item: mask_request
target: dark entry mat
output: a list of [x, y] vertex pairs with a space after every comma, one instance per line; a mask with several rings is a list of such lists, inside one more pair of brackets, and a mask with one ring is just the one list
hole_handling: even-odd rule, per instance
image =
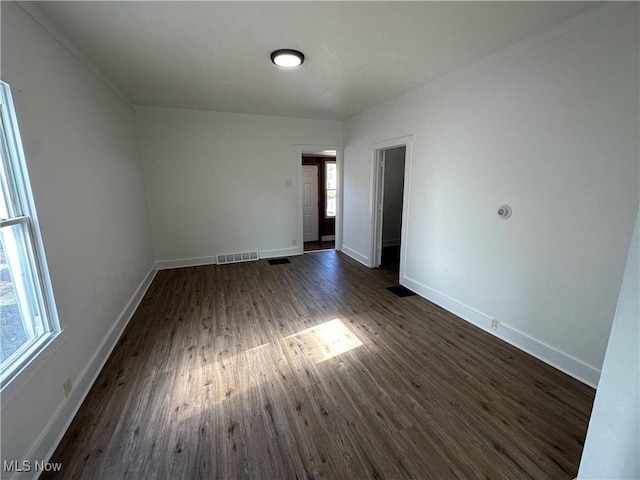
[[276, 265], [287, 264], [291, 263], [289, 259], [287, 258], [275, 258], [273, 259], [269, 259], [268, 261], [270, 265]]
[[416, 293], [412, 291], [401, 285], [399, 285], [395, 286], [387, 287], [387, 290], [391, 291], [391, 292], [400, 297], [414, 296]]

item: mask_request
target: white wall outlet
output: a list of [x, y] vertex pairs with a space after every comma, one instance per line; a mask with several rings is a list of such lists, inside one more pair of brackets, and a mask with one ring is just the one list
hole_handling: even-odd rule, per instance
[[65, 397], [69, 397], [73, 387], [73, 385], [70, 377], [66, 377], [68, 378], [63, 382], [63, 387], [65, 395]]
[[292, 239], [292, 246], [296, 246], [297, 245], [297, 241], [296, 239]]
[[285, 187], [291, 187], [292, 185], [292, 180], [290, 179], [285, 179]]
[[493, 319], [491, 325], [491, 329], [496, 330], [497, 330], [499, 325], [499, 321], [495, 319]]

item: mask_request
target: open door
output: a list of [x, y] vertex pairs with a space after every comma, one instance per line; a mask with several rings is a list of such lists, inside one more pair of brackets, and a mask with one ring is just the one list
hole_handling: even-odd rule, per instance
[[406, 146], [400, 146], [378, 151], [376, 193], [376, 216], [375, 221], [376, 227], [374, 267], [399, 264], [400, 252], [402, 237], [402, 224], [404, 185]]
[[408, 207], [409, 198], [408, 187], [410, 180], [410, 171], [411, 155], [414, 135], [403, 137], [377, 143], [372, 146], [373, 164], [372, 181], [372, 237], [370, 267], [375, 268], [381, 267], [397, 269], [400, 283], [404, 277], [406, 264], [406, 248], [404, 244], [407, 228], [405, 211]]
[[303, 165], [303, 242], [313, 242], [319, 240], [319, 212], [318, 189], [318, 165]]
[[385, 150], [378, 150], [376, 153], [377, 162], [376, 171], [376, 193], [374, 226], [375, 234], [375, 239], [374, 260], [373, 267], [377, 268], [381, 266], [382, 262], [383, 234], [384, 210], [384, 200], [385, 156]]

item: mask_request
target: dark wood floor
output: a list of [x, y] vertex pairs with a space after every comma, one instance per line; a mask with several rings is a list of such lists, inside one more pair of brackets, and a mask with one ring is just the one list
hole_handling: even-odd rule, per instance
[[331, 250], [335, 248], [335, 243], [334, 239], [329, 241], [316, 241], [304, 242], [304, 252], [312, 252], [326, 250]]
[[292, 257], [290, 264], [270, 266], [267, 261], [221, 266], [207, 266], [160, 271], [51, 461], [64, 463], [62, 475], [42, 478], [130, 479], [365, 479], [572, 479], [576, 474], [595, 391], [463, 321], [418, 296], [400, 298], [384, 289], [398, 279], [395, 268], [367, 269], [337, 251]]

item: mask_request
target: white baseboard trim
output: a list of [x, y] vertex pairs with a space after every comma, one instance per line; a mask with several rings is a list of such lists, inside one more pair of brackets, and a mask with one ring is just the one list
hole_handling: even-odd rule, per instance
[[75, 381], [73, 390], [69, 398], [62, 402], [30, 451], [26, 458], [49, 461], [70, 425], [117, 343], [156, 275], [157, 271], [155, 264], [144, 278], [88, 363]]
[[290, 256], [301, 255], [302, 251], [300, 247], [291, 247], [287, 248], [268, 250], [260, 250], [259, 253], [260, 258], [263, 259], [281, 257]]
[[500, 323], [497, 331], [494, 332], [496, 336], [559, 370], [596, 389], [597, 387], [601, 371], [552, 347], [506, 324]]
[[492, 318], [485, 314], [444, 294], [405, 276], [401, 281], [401, 284], [432, 302], [440, 306], [459, 317], [491, 333], [491, 326]]
[[164, 260], [156, 262], [156, 266], [157, 270], [161, 270], [178, 268], [207, 265], [217, 264], [217, 256], [208, 256], [206, 257], [201, 257], [187, 258], [172, 260]]
[[[160, 270], [189, 267], [207, 265], [217, 265], [217, 256], [207, 256], [205, 257], [197, 257], [169, 260], [163, 260], [156, 262], [156, 268]], [[259, 250], [259, 258], [262, 259], [300, 255], [302, 252], [300, 247], [291, 247], [287, 248], [266, 250]]]
[[349, 246], [342, 245], [341, 247], [341, 251], [345, 254], [362, 264], [368, 267], [369, 267], [369, 258], [366, 256], [348, 247]]
[[476, 326], [572, 377], [596, 389], [600, 374], [599, 370], [524, 333], [508, 325], [501, 322], [496, 330], [491, 329], [492, 317], [485, 314], [446, 295], [405, 276], [401, 281], [401, 284], [466, 321]]
[[321, 241], [330, 241], [334, 240], [335, 242], [335, 235], [323, 235], [325, 236], [321, 236]]
[[382, 246], [385, 247], [396, 246], [400, 246], [401, 244], [401, 239], [399, 238], [395, 239], [383, 239]]

